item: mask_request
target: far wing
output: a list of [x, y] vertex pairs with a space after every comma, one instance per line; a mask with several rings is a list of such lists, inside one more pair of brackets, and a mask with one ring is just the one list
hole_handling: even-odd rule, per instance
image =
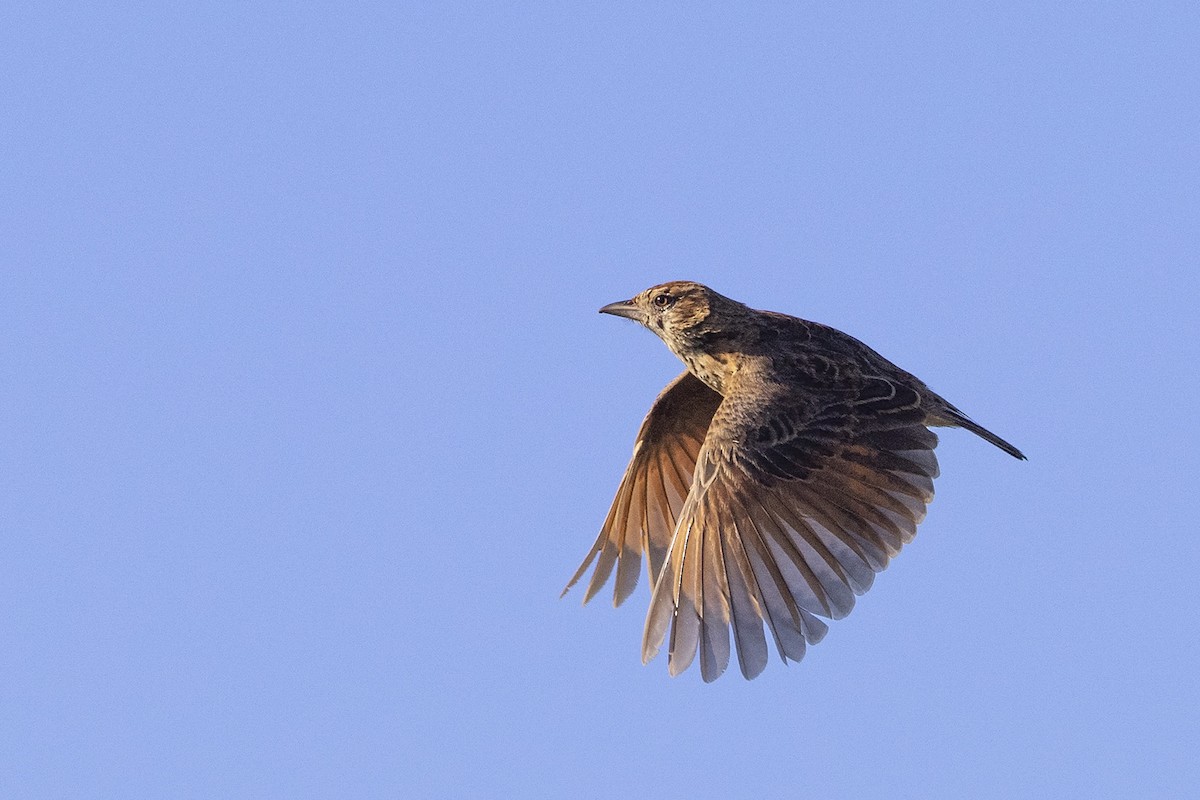
[[684, 372], [669, 384], [658, 397], [646, 417], [637, 436], [633, 455], [595, 544], [564, 590], [563, 595], [584, 575], [593, 560], [598, 559], [584, 599], [585, 604], [601, 589], [616, 566], [614, 605], [620, 605], [636, 587], [642, 553], [648, 554], [648, 569], [651, 579], [659, 573], [673, 534], [678, 514], [687, 496], [696, 459], [721, 396], [688, 372]]

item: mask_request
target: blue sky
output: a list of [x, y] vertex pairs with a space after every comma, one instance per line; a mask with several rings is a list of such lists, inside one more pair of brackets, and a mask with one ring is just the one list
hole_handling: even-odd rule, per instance
[[[1200, 9], [1187, 3], [829, 4], [447, 4], [8, 4], [0, 16], [0, 262], [0, 535], [0, 794], [12, 797], [609, 797], [1146, 797], [1196, 793], [1200, 655], [1195, 597], [1200, 275]], [[709, 684], [638, 659], [646, 587], [620, 610], [557, 595], [596, 535], [650, 401], [680, 366], [651, 334], [595, 310], [662, 280], [697, 279], [743, 302], [832, 324], [863, 339], [1030, 455], [1022, 464], [960, 430], [942, 432], [938, 494], [918, 537], [803, 663]]]

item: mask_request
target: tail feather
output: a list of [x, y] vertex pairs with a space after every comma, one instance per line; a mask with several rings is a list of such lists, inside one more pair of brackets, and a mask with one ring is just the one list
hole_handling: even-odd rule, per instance
[[950, 406], [946, 409], [944, 417], [936, 420], [933, 424], [942, 424], [964, 428], [982, 438], [1017, 459], [1022, 460], [1027, 460], [1026, 456], [1017, 448], [1013, 445], [972, 420], [954, 407]]

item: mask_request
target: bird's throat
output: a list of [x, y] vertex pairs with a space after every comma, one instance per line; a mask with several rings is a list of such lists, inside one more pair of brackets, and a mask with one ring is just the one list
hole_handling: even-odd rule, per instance
[[729, 353], [713, 354], [693, 351], [686, 354], [678, 354], [690, 371], [694, 375], [715, 391], [724, 395], [736, 370], [735, 364]]

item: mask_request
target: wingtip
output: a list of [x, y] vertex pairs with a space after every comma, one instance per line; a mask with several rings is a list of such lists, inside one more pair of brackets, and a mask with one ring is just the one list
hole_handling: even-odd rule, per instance
[[618, 576], [613, 593], [613, 607], [618, 608], [633, 594], [637, 587], [640, 571], [635, 567], [633, 571], [633, 580], [623, 582], [621, 578], [621, 566], [618, 564]]
[[641, 656], [643, 665], [648, 665], [659, 654], [659, 647], [650, 648], [644, 644], [643, 646]]
[[739, 658], [739, 667], [744, 679], [748, 681], [753, 680], [759, 676], [766, 668], [770, 656], [762, 659], [757, 659], [754, 661], [744, 661]]
[[583, 602], [585, 605], [598, 595], [604, 587], [607, 581], [598, 581], [595, 574], [587, 590]]
[[[567, 584], [559, 595], [560, 600], [564, 599], [569, 592], [578, 583], [578, 577], [577, 577]], [[581, 605], [586, 606], [595, 595], [597, 590], [591, 590], [585, 592], [582, 600]]]

